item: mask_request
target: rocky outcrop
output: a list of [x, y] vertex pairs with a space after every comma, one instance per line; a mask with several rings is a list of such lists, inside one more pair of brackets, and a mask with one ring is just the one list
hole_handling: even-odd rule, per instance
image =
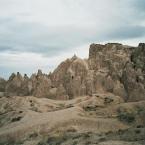
[[21, 96], [21, 91], [20, 91], [22, 86], [23, 78], [22, 76], [18, 71], [17, 74], [14, 73], [10, 76], [8, 81], [6, 85], [5, 92], [6, 96], [12, 96], [17, 95]]
[[6, 80], [2, 78], [0, 78], [0, 97], [3, 97], [4, 95], [6, 83]]
[[6, 80], [2, 78], [0, 78], [0, 92], [4, 92], [5, 90]]
[[105, 91], [113, 93], [122, 97], [126, 100], [129, 101], [135, 101], [145, 99], [145, 70], [144, 72], [145, 66], [145, 44], [141, 44], [140, 43], [138, 47], [132, 47], [126, 46], [119, 44], [110, 43], [105, 45], [92, 44], [90, 47], [89, 60], [88, 59], [90, 69], [95, 71], [94, 73], [95, 77], [94, 82], [96, 88], [94, 89], [97, 91], [99, 87]]
[[71, 58], [66, 60], [59, 65], [53, 72], [48, 75], [44, 74], [39, 69], [37, 74], [33, 74], [29, 79], [25, 74], [23, 78], [20, 73], [14, 74], [11, 75], [6, 85], [5, 89], [6, 95], [11, 95], [9, 96], [16, 95], [23, 96], [32, 95], [38, 97], [45, 97], [53, 99], [63, 99], [61, 100], [71, 99], [79, 96], [92, 95], [98, 92], [109, 92], [122, 97], [125, 101], [136, 101], [145, 99], [145, 44], [141, 43], [136, 47], [127, 46], [117, 43], [109, 43], [104, 45], [98, 44], [94, 44], [90, 45], [89, 54], [89, 59], [83, 59], [79, 58], [75, 55]]
[[48, 97], [46, 96], [50, 93], [48, 92], [51, 86], [51, 81], [48, 77], [47, 75], [43, 74], [41, 70], [40, 71], [39, 69], [37, 74], [34, 74], [29, 78], [25, 73], [24, 78], [18, 71], [17, 75], [13, 73], [10, 77], [6, 85], [5, 90], [5, 95], [8, 96], [26, 96], [33, 95], [37, 97]]
[[102, 45], [98, 44], [94, 44], [90, 45], [89, 56], [88, 60], [83, 60], [75, 56], [72, 58], [67, 60], [59, 65], [57, 69], [52, 74], [52, 81], [56, 88], [58, 86], [61, 84], [64, 88], [65, 92], [69, 97], [69, 98], [73, 98], [77, 96], [90, 95], [94, 94], [97, 92], [110, 92], [122, 97], [125, 101], [136, 101], [145, 99], [145, 61], [145, 44], [141, 44], [137, 47], [126, 46], [121, 44], [115, 43], [107, 43], [109, 44]]
[[30, 80], [32, 84], [32, 95], [36, 96], [37, 97], [48, 97], [49, 95], [49, 91], [51, 87], [51, 81], [48, 77], [47, 75], [43, 74], [41, 70], [38, 70], [38, 71], [37, 75], [33, 75], [30, 79]]
[[[68, 59], [60, 64], [56, 70], [52, 73], [51, 77], [53, 85], [58, 88], [61, 86], [63, 88], [63, 95], [68, 95], [70, 99], [75, 97], [76, 96], [81, 96], [86, 94], [86, 86], [85, 84], [86, 78], [88, 74], [88, 65], [87, 60], [84, 60], [79, 58], [75, 56], [74, 56], [70, 59]], [[57, 95], [59, 96], [59, 91], [58, 91]], [[61, 92], [62, 94], [62, 91], [60, 91]], [[61, 89], [57, 89], [59, 90]]]
[[126, 65], [123, 71], [122, 78], [122, 83], [123, 83], [125, 88], [128, 95], [128, 98], [126, 98], [130, 101], [137, 101], [145, 99], [145, 44], [141, 43], [140, 43], [138, 47], [134, 49], [134, 50], [131, 55], [130, 60]]

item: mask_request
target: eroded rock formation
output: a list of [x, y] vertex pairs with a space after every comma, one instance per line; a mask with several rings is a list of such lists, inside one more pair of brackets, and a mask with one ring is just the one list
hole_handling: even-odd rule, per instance
[[88, 59], [90, 69], [95, 71], [94, 72], [95, 80], [94, 78], [95, 90], [97, 91], [99, 87], [105, 91], [107, 91], [113, 93], [122, 97], [126, 100], [129, 101], [135, 101], [143, 99], [145, 99], [145, 70], [144, 72], [145, 66], [145, 48], [144, 50], [145, 44], [139, 44], [139, 46], [138, 47], [134, 47], [126, 46], [119, 44], [110, 43], [105, 45], [92, 44], [90, 47], [89, 60]]
[[5, 88], [6, 84], [6, 80], [2, 78], [0, 78], [0, 97], [4, 96]]
[[92, 95], [98, 92], [110, 92], [122, 97], [125, 101], [136, 101], [145, 99], [145, 44], [140, 43], [138, 47], [125, 46], [121, 44], [115, 43], [109, 43], [104, 45], [98, 44], [94, 44], [90, 45], [89, 54], [89, 59], [81, 59], [74, 55], [72, 58], [68, 59], [60, 64], [53, 72], [48, 75], [44, 74], [39, 69], [37, 74], [33, 74], [29, 79], [26, 74], [23, 78], [20, 73], [12, 74], [7, 82], [5, 89], [5, 94], [11, 96], [15, 95], [24, 96], [33, 95], [37, 97], [45, 97], [55, 99], [71, 99], [79, 96]]

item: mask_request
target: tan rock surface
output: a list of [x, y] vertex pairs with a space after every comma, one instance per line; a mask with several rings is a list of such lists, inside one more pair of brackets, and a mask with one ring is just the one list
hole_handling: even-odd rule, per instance
[[89, 54], [89, 59], [80, 59], [75, 55], [71, 58], [63, 62], [55, 69], [53, 73], [48, 74], [43, 74], [41, 70], [38, 70], [38, 74], [33, 74], [29, 79], [26, 74], [23, 78], [20, 73], [14, 74], [11, 75], [5, 87], [5, 92], [6, 96], [14, 96], [16, 95], [21, 96], [25, 96], [32, 95], [36, 97], [42, 98], [44, 97], [54, 99], [61, 99], [63, 100], [68, 99], [72, 99], [81, 96], [90, 95], [90, 96], [97, 92], [108, 92], [113, 93], [122, 97], [126, 101], [137, 101], [145, 99], [145, 43], [140, 43], [138, 47], [133, 47], [120, 44], [116, 43], [109, 43], [104, 45], [98, 44], [94, 44], [90, 45]]
[[[78, 135], [80, 140], [80, 144], [87, 140], [81, 139], [81, 136], [87, 136], [89, 131], [92, 135], [90, 135], [92, 143], [93, 144], [98, 137], [98, 141], [103, 143], [100, 138], [104, 136], [99, 136], [100, 132], [102, 134], [115, 133], [117, 135], [119, 130], [125, 130], [133, 126], [140, 125], [145, 126], [145, 120], [141, 119], [141, 115], [142, 110], [145, 110], [145, 101], [130, 103], [124, 103], [123, 99], [110, 93], [98, 93], [91, 97], [89, 96], [81, 97], [71, 100], [64, 101], [52, 100], [45, 98], [38, 98], [30, 96], [24, 97], [10, 97], [8, 98], [4, 97], [0, 98], [0, 143], [8, 142], [12, 141], [19, 142], [21, 141], [25, 144], [29, 143], [33, 143], [37, 145], [41, 140], [46, 141], [41, 138], [46, 137], [44, 136], [65, 137], [65, 133], [75, 133], [72, 135]], [[140, 113], [135, 115], [135, 121], [129, 124], [119, 120], [118, 115], [120, 109], [124, 109], [128, 112], [136, 112], [136, 109], [140, 111]], [[107, 140], [110, 138], [114, 140], [113, 142], [115, 143], [115, 141], [121, 144], [123, 142], [118, 140], [118, 136], [114, 138], [114, 134], [112, 138], [111, 134], [106, 136]], [[74, 142], [68, 138], [64, 141], [62, 143], [66, 141], [66, 143], [71, 144]], [[128, 136], [128, 140], [132, 140], [130, 139], [133, 138]], [[106, 143], [111, 143], [111, 140]], [[97, 138], [93, 139], [92, 137]]]

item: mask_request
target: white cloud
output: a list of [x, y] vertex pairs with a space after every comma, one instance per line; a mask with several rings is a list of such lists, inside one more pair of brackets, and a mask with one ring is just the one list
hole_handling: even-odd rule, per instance
[[58, 56], [57, 55], [52, 57], [43, 57], [45, 56], [38, 53], [22, 52], [16, 52], [12, 53], [9, 51], [4, 52], [6, 51], [0, 53], [0, 68], [3, 68], [10, 72], [3, 72], [3, 70], [0, 71], [1, 75], [4, 77], [8, 78], [9, 76], [12, 72], [16, 72], [18, 71], [23, 74], [26, 73], [30, 76], [33, 73], [37, 72], [38, 69], [42, 69], [43, 72], [48, 74], [48, 73], [53, 71], [60, 63], [68, 58], [70, 58], [75, 54], [80, 57], [83, 58], [87, 58], [88, 56], [89, 48], [89, 44], [88, 46], [87, 44], [82, 46], [74, 48], [74, 49], [68, 52], [64, 52]]
[[112, 41], [122, 42], [126, 44], [135, 45], [141, 41], [145, 40], [145, 31], [144, 27], [145, 17], [144, 19], [145, 14], [144, 9], [145, 5], [144, 0], [139, 0], [139, 5], [137, 0], [123, 0], [119, 1], [115, 0], [0, 0], [0, 71], [0, 75], [4, 75], [8, 72], [20, 70], [24, 72], [30, 73], [38, 68], [42, 69], [46, 72], [53, 69], [60, 62], [66, 58], [71, 57], [75, 53], [82, 57], [88, 57], [88, 52], [89, 44], [94, 42], [98, 43]]

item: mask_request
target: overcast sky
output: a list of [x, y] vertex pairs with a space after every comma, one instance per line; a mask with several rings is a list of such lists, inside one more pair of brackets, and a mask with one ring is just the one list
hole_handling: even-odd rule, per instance
[[140, 42], [145, 42], [145, 0], [0, 0], [0, 76], [7, 78], [12, 72], [16, 72], [27, 73], [30, 75], [32, 72], [36, 72], [38, 68], [42, 69], [46, 73], [53, 70], [61, 61], [71, 56], [75, 53], [79, 56], [83, 58], [88, 57], [89, 44], [94, 43], [119, 42], [123, 43], [136, 46]]

